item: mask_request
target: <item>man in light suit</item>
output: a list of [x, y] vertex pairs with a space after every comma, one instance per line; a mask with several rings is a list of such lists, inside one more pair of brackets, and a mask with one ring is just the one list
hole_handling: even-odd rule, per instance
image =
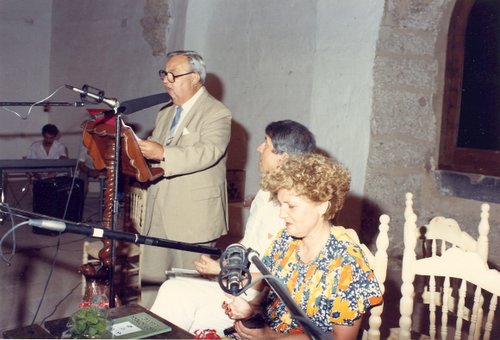
[[[160, 70], [160, 75], [167, 93], [172, 97], [173, 105], [162, 110], [158, 114], [154, 131], [148, 140], [139, 141], [139, 146], [144, 157], [157, 163], [164, 171], [164, 176], [152, 184], [148, 189], [144, 233], [150, 236], [189, 243], [201, 243], [212, 246], [219, 237], [227, 233], [228, 227], [226, 176], [226, 149], [230, 139], [231, 113], [229, 109], [209, 94], [203, 85], [206, 77], [205, 65], [201, 55], [192, 51], [175, 51], [167, 55], [165, 70]], [[193, 261], [199, 257], [198, 253], [147, 246], [145, 245], [141, 263], [142, 281], [160, 284], [165, 280], [165, 271], [173, 267], [194, 268]], [[147, 306], [151, 301], [142, 301]], [[157, 286], [151, 290], [156, 294]]]

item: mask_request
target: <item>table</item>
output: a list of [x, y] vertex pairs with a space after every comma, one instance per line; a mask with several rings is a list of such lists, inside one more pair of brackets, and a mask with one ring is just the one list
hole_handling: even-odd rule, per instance
[[3, 333], [3, 337], [6, 339], [53, 339], [54, 337], [48, 332], [37, 324], [32, 325], [10, 330], [8, 330]]
[[[4, 337], [7, 338], [60, 338], [62, 334], [68, 328], [66, 327], [69, 317], [47, 321], [44, 324], [46, 331], [38, 325], [23, 327], [17, 329], [4, 332]], [[194, 335], [173, 324], [139, 305], [131, 305], [120, 306], [108, 310], [108, 314], [111, 319], [113, 319], [138, 313], [145, 312], [168, 325], [173, 329], [169, 332], [148, 337], [154, 339], [193, 339]]]
[[[149, 338], [160, 339], [191, 339], [195, 336], [177, 326], [153, 313], [139, 305], [125, 305], [108, 310], [109, 319], [113, 319], [138, 313], [145, 312], [168, 325], [173, 329], [170, 332], [156, 335]], [[44, 322], [44, 327], [54, 336], [59, 338], [63, 332], [67, 329], [66, 325], [70, 317]]]

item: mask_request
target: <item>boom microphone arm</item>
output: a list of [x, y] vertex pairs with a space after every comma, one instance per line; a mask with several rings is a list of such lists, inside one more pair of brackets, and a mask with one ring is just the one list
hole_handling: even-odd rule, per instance
[[152, 246], [174, 249], [200, 253], [221, 256], [222, 251], [218, 248], [169, 240], [146, 236], [139, 234], [117, 231], [79, 223], [72, 223], [53, 220], [29, 219], [28, 224], [45, 229], [60, 232], [66, 232], [83, 235], [95, 238], [102, 238]]
[[291, 297], [287, 289], [283, 286], [279, 280], [272, 275], [261, 260], [256, 252], [250, 252], [248, 256], [250, 260], [259, 270], [270, 287], [286, 306], [290, 312], [293, 318], [297, 319], [303, 328], [305, 333], [312, 339], [325, 340], [334, 340], [329, 335], [325, 333], [309, 319], [307, 315], [299, 308]]

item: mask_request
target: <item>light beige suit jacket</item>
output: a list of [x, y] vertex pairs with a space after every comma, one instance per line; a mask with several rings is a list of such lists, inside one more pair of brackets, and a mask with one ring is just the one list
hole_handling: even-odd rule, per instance
[[[231, 123], [231, 113], [228, 108], [212, 96], [202, 87], [203, 93], [180, 123], [170, 145], [165, 147], [164, 160], [157, 165], [163, 168], [164, 176], [150, 186], [148, 190], [145, 232], [149, 230], [151, 236], [158, 236], [182, 242], [203, 242], [213, 240], [227, 233], [228, 225], [226, 175], [226, 150], [230, 139]], [[176, 108], [171, 106], [159, 111], [155, 128], [150, 139], [159, 143], [165, 145], [170, 124]]]

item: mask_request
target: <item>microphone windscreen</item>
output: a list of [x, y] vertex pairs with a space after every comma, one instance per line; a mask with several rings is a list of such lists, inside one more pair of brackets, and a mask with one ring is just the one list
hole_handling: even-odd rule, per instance
[[121, 103], [118, 109], [122, 113], [127, 115], [153, 106], [164, 103], [167, 104], [171, 102], [171, 97], [166, 93], [160, 93], [153, 95], [147, 96], [125, 101]]

